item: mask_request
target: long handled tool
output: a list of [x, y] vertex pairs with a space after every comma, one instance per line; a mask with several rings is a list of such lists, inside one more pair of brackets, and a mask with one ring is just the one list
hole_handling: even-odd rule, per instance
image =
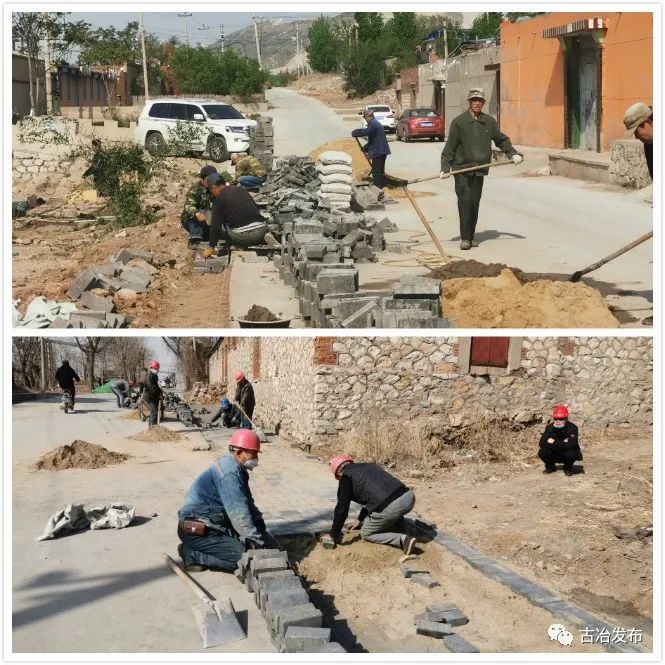
[[232, 402], [241, 412], [250, 424], [256, 433], [261, 443], [266, 443], [268, 440], [265, 434], [262, 429], [258, 428], [252, 421], [239, 404]]
[[582, 270], [575, 272], [569, 279], [570, 282], [576, 282], [580, 281], [581, 277], [599, 268], [609, 262], [648, 240], [653, 237], [653, 231], [651, 231], [628, 244], [606, 257]]
[[228, 644], [246, 638], [246, 635], [237, 619], [233, 605], [229, 598], [222, 603], [211, 598], [202, 587], [197, 584], [195, 580], [176, 564], [174, 560], [166, 554], [162, 553], [162, 558], [166, 564], [196, 595], [200, 599], [192, 607], [202, 639], [204, 648], [208, 648]]
[[[513, 161], [498, 161], [482, 165], [467, 167], [450, 172], [449, 175], [452, 176], [487, 168], [491, 168], [504, 165], [513, 164]], [[436, 174], [436, 175], [412, 179], [413, 180], [408, 180], [408, 185], [434, 180], [440, 178], [440, 174]]]

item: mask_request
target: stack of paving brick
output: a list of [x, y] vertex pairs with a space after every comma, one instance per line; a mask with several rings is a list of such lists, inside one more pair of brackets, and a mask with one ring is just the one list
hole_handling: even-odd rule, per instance
[[240, 558], [235, 576], [244, 583], [248, 591], [254, 594], [255, 602], [265, 620], [273, 643], [280, 652], [319, 652], [342, 653], [346, 651], [340, 644], [330, 641], [331, 629], [323, 627], [323, 615], [311, 602], [301, 579], [289, 565], [287, 553], [277, 549], [249, 550]]
[[258, 118], [254, 118], [257, 122], [257, 126], [250, 129], [250, 140], [249, 155], [256, 157], [268, 173], [273, 169], [274, 145], [274, 134], [273, 121], [272, 117], [266, 116], [259, 116]]
[[322, 184], [319, 191], [319, 202], [321, 206], [333, 209], [350, 209], [353, 179], [352, 172], [352, 156], [340, 151], [327, 151], [319, 154], [317, 169]]
[[196, 419], [190, 406], [187, 402], [181, 400], [176, 404], [175, 409], [177, 419], [184, 425], [188, 427], [198, 426], [200, 422], [197, 418]]
[[444, 646], [450, 651], [456, 653], [478, 653], [478, 649], [462, 637], [454, 633], [454, 628], [468, 624], [469, 620], [455, 603], [445, 602], [438, 604], [428, 605], [425, 612], [414, 616], [414, 622], [417, 634], [442, 639]]

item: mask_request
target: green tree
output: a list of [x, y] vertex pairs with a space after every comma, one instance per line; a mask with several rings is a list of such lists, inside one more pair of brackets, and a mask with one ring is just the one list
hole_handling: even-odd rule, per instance
[[504, 14], [506, 19], [513, 23], [520, 17], [532, 17], [542, 15], [546, 12], [508, 12]]
[[341, 45], [328, 19], [321, 17], [315, 21], [309, 29], [308, 34], [308, 42], [307, 50], [309, 63], [314, 70], [323, 73], [328, 73], [338, 69], [340, 62]]
[[381, 37], [384, 25], [383, 19], [381, 14], [377, 12], [355, 12], [354, 17], [357, 27], [357, 35], [358, 41], [364, 44], [376, 41]]
[[373, 44], [358, 43], [353, 45], [343, 64], [344, 80], [344, 88], [348, 97], [361, 97], [371, 94], [386, 85], [388, 78], [388, 74], [383, 55], [378, 47]]
[[503, 13], [499, 12], [486, 12], [474, 18], [470, 31], [472, 37], [478, 39], [488, 39], [497, 36], [500, 32], [500, 26], [503, 20]]

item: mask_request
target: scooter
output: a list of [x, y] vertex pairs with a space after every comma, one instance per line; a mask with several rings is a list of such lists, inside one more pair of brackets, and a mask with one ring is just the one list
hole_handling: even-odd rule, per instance
[[61, 407], [64, 411], [66, 415], [71, 409], [73, 412], [73, 405], [71, 392], [68, 390], [63, 390], [61, 401]]

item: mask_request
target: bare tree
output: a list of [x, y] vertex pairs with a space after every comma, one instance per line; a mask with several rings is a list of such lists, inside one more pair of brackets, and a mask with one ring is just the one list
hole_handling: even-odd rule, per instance
[[189, 388], [197, 381], [207, 382], [209, 379], [208, 362], [215, 348], [219, 338], [215, 337], [163, 337], [164, 342], [177, 358], [178, 366], [185, 378], [185, 389]]
[[95, 362], [98, 355], [107, 350], [113, 341], [112, 337], [90, 337], [80, 338], [76, 337], [75, 341], [85, 360], [84, 378], [84, 382], [94, 388], [94, 380]]
[[15, 337], [12, 341], [12, 362], [13, 382], [17, 385], [24, 388], [33, 388], [39, 386], [40, 382], [40, 340], [36, 337]]
[[123, 378], [137, 381], [141, 369], [146, 366], [147, 359], [149, 352], [144, 338], [124, 337], [112, 338], [113, 339], [107, 351], [107, 357], [111, 364], [116, 375]]

